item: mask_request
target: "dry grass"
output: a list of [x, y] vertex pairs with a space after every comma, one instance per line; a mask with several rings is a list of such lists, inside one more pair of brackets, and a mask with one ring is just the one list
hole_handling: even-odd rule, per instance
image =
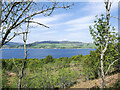
[[[101, 82], [102, 82], [101, 78], [93, 80], [90, 81], [82, 82], [81, 82], [71, 87], [72, 88], [92, 88], [97, 86], [100, 87], [101, 86]], [[119, 73], [109, 76], [106, 77], [106, 86], [110, 86], [114, 84], [118, 79], [118, 76], [120, 73]]]

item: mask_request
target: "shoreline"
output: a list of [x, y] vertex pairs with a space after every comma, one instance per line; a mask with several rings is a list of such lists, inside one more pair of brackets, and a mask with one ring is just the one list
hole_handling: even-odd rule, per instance
[[[26, 48], [29, 49], [96, 49], [94, 48]], [[0, 48], [3, 49], [25, 49], [23, 48]]]

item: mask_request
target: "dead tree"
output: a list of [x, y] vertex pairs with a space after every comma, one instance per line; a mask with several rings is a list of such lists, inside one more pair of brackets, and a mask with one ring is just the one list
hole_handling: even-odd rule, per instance
[[25, 57], [23, 63], [22, 62], [22, 67], [20, 68], [17, 66], [14, 60], [13, 58], [13, 60], [14, 64], [17, 69], [18, 74], [17, 72], [18, 80], [18, 90], [21, 90], [22, 86], [22, 79], [24, 75], [25, 65], [26, 67], [27, 55], [27, 51], [26, 44], [28, 32], [29, 25], [29, 21], [28, 23], [27, 27], [27, 31], [26, 29], [23, 33], [22, 31], [23, 36], [24, 48]]

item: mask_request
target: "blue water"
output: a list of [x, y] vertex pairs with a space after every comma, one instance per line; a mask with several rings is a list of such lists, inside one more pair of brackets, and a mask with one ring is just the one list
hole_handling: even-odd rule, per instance
[[[28, 49], [28, 58], [38, 58], [39, 59], [44, 58], [48, 55], [52, 55], [53, 57], [53, 58], [68, 57], [69, 57], [81, 54], [86, 55], [90, 54], [90, 50], [92, 50], [92, 51], [96, 49]], [[6, 59], [17, 58], [24, 58], [24, 49], [2, 49], [2, 59]]]

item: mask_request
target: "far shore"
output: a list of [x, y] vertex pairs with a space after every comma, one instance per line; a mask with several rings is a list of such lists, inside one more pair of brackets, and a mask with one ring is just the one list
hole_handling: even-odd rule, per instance
[[[26, 48], [29, 49], [96, 49], [94, 48]], [[23, 48], [1, 48], [4, 49], [25, 49]]]

